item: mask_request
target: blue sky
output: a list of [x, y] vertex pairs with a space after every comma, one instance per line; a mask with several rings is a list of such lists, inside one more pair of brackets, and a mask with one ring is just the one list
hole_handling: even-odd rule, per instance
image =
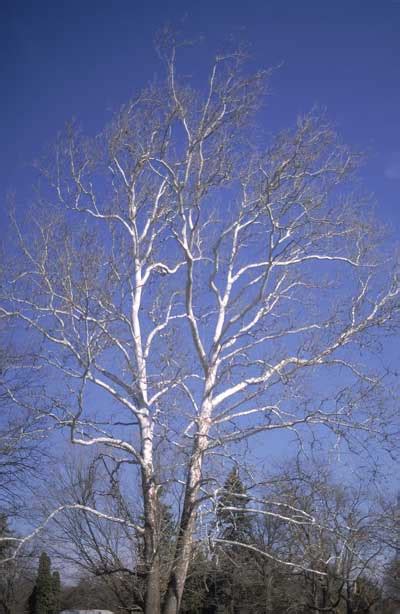
[[28, 195], [31, 178], [28, 164], [42, 152], [68, 120], [74, 115], [86, 131], [94, 133], [129, 96], [162, 71], [153, 47], [153, 34], [167, 21], [182, 29], [187, 37], [204, 34], [207, 40], [195, 50], [192, 63], [184, 68], [195, 75], [200, 74], [211, 51], [220, 47], [231, 34], [249, 42], [255, 65], [263, 66], [282, 66], [273, 75], [271, 92], [263, 118], [267, 130], [272, 132], [293, 122], [297, 113], [306, 111], [316, 104], [325, 107], [346, 141], [368, 152], [370, 159], [363, 172], [366, 187], [376, 194], [382, 217], [397, 230], [400, 226], [400, 35], [400, 0], [370, 1], [261, 0], [242, 2], [215, 1], [205, 0], [200, 3], [177, 0], [168, 3], [157, 0], [146, 3], [134, 0], [50, 2], [46, 0], [30, 3], [19, 0], [7, 0], [3, 5], [0, 29], [1, 69], [0, 132], [1, 136], [0, 189], [2, 204], [7, 191], [16, 189], [22, 200]]

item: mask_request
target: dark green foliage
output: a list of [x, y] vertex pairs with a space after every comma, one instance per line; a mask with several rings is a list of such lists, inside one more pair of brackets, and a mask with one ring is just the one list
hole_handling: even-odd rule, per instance
[[29, 614], [55, 614], [59, 611], [60, 589], [60, 577], [58, 572], [51, 573], [51, 560], [44, 551], [40, 556], [37, 577], [34, 587], [28, 601], [28, 608]]
[[37, 599], [36, 601], [37, 589], [35, 584], [30, 595], [28, 599], [28, 614], [36, 614], [37, 610], [36, 609], [36, 605]]
[[60, 575], [58, 571], [54, 571], [52, 574], [51, 583], [52, 587], [51, 602], [49, 614], [58, 614], [60, 607], [60, 596], [61, 586]]
[[225, 482], [223, 490], [218, 502], [217, 511], [217, 517], [220, 527], [220, 536], [224, 539], [236, 541], [242, 541], [247, 539], [251, 530], [251, 521], [250, 516], [245, 510], [249, 500], [246, 494], [246, 490], [244, 485], [240, 478], [238, 470], [235, 466], [230, 472]]
[[[236, 614], [238, 604], [242, 607], [251, 607], [248, 602], [248, 597], [251, 593], [251, 589], [248, 584], [247, 570], [251, 568], [252, 553], [241, 545], [224, 543], [218, 546], [215, 555], [214, 568], [207, 581], [208, 597], [212, 596], [216, 606], [215, 612]], [[240, 477], [238, 470], [235, 466], [229, 473], [226, 480], [217, 505], [217, 517], [219, 538], [231, 542], [248, 543], [252, 541], [252, 519], [250, 513], [246, 511], [249, 500], [245, 486]]]

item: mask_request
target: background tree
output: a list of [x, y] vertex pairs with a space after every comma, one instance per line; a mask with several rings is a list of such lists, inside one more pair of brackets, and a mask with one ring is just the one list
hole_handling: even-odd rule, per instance
[[[280, 515], [287, 517], [283, 525], [285, 531], [279, 549], [269, 550], [271, 555], [294, 563], [299, 562], [298, 570], [292, 568], [283, 581], [283, 586], [296, 584], [295, 601], [307, 611], [356, 612], [370, 612], [381, 599], [381, 581], [385, 556], [382, 541], [375, 535], [379, 509], [367, 488], [345, 487], [333, 478], [328, 469], [320, 461], [318, 467], [302, 466], [297, 463], [270, 477], [272, 484], [266, 497], [267, 510], [271, 508], [267, 501], [273, 499], [286, 504]], [[302, 560], [303, 569], [299, 568]]]
[[[295, 127], [266, 142], [251, 126], [264, 98], [266, 72], [248, 73], [241, 50], [216, 56], [206, 87], [198, 89], [176, 74], [176, 42], [168, 31], [158, 47], [167, 72], [164, 82], [149, 87], [126, 105], [96, 139], [85, 138], [72, 126], [59, 140], [51, 159], [39, 166], [43, 183], [31, 218], [14, 216], [16, 237], [0, 291], [0, 315], [32, 340], [52, 404], [47, 416], [60, 428], [69, 430], [70, 441], [87, 449], [107, 449], [110, 470], [122, 491], [133, 487], [141, 509], [133, 518], [111, 516], [100, 496], [101, 509], [77, 504], [74, 509], [94, 513], [102, 521], [124, 524], [143, 538], [144, 611], [149, 614], [175, 614], [179, 611], [196, 536], [199, 505], [212, 500], [222, 484], [212, 465], [216, 454], [231, 454], [256, 437], [270, 437], [280, 432], [298, 432], [297, 447], [311, 429], [314, 438], [361, 451], [372, 434], [390, 448], [393, 422], [380, 398], [385, 370], [374, 358], [375, 342], [395, 325], [400, 291], [397, 272], [390, 270], [381, 254], [379, 225], [371, 216], [364, 198], [353, 189], [352, 178], [360, 157], [344, 146], [324, 117], [312, 113], [299, 119]], [[173, 555], [164, 596], [161, 577], [160, 490], [166, 487], [177, 502]], [[155, 451], [162, 449], [164, 476], [158, 472]], [[242, 543], [247, 552], [255, 545]]]
[[10, 529], [10, 524], [8, 519], [4, 514], [0, 516], [0, 558], [3, 562], [0, 566], [0, 610], [1, 614], [24, 614], [26, 610], [26, 603], [29, 595], [32, 589], [34, 573], [32, 567], [32, 559], [34, 555], [34, 551], [26, 549], [18, 554], [18, 556], [14, 556], [14, 539], [18, 539], [16, 533]]
[[58, 572], [51, 573], [51, 560], [45, 551], [40, 556], [36, 581], [29, 599], [29, 614], [52, 614], [58, 610], [58, 604], [60, 588], [60, 578]]
[[[217, 531], [220, 542], [214, 553], [216, 560], [215, 568], [211, 572], [210, 584], [217, 598], [218, 607], [217, 612], [235, 614], [249, 606], [248, 602], [249, 578], [252, 574], [249, 568], [249, 553], [242, 549], [238, 544], [252, 542], [252, 536], [251, 515], [245, 511], [249, 500], [245, 486], [240, 477], [238, 467], [233, 467], [227, 476], [217, 502], [216, 511]], [[232, 545], [225, 546], [226, 539]]]
[[60, 604], [61, 584], [60, 575], [58, 571], [54, 571], [52, 574], [51, 588], [52, 586], [51, 595], [51, 602], [49, 612], [49, 614], [57, 614], [60, 610]]
[[235, 466], [228, 475], [221, 493], [218, 500], [216, 514], [220, 535], [221, 537], [237, 541], [245, 541], [249, 536], [251, 525], [250, 515], [246, 511], [246, 506], [249, 500], [246, 494], [246, 489], [240, 478], [238, 469]]
[[38, 399], [44, 400], [39, 373], [35, 368], [33, 356], [26, 346], [17, 350], [10, 330], [0, 320], [0, 610], [4, 614], [22, 614], [33, 583], [32, 559], [35, 555], [35, 544], [24, 545], [18, 530], [18, 520], [32, 521], [32, 492], [39, 483], [40, 471], [44, 466], [47, 454], [44, 444], [45, 434], [45, 425], [38, 409]]
[[[55, 471], [51, 481], [51, 489], [42, 493], [46, 503], [44, 515], [54, 508], [66, 507], [64, 513], [57, 516], [50, 530], [50, 538], [47, 547], [51, 553], [53, 559], [76, 570], [83, 578], [96, 577], [97, 586], [89, 600], [97, 609], [96, 594], [107, 595], [107, 603], [115, 608], [128, 612], [133, 608], [143, 606], [144, 594], [144, 583], [143, 538], [130, 524], [140, 513], [140, 506], [130, 499], [122, 497], [119, 482], [115, 480], [107, 464], [107, 457], [100, 454], [82, 457], [75, 455], [65, 460], [62, 468]], [[122, 522], [104, 522], [104, 517], [98, 517], [91, 513], [92, 509], [101, 509], [111, 518], [119, 518]], [[74, 508], [74, 502], [83, 507], [78, 510]], [[169, 539], [165, 536], [165, 548]]]
[[400, 602], [400, 564], [398, 556], [395, 556], [389, 563], [386, 570], [385, 579], [385, 590], [386, 594], [393, 602], [398, 603]]
[[60, 606], [61, 610], [97, 609], [106, 609], [111, 611], [134, 612], [139, 612], [142, 610], [134, 606], [130, 609], [125, 610], [120, 608], [120, 605], [113, 594], [101, 578], [98, 578], [88, 574], [81, 573], [78, 579], [62, 587], [60, 601]]
[[29, 351], [17, 353], [7, 333], [1, 324], [0, 329], [0, 512], [5, 513], [10, 519], [12, 515], [21, 514], [24, 505], [26, 490], [26, 484], [37, 475], [45, 457], [45, 450], [41, 443], [44, 434], [43, 429], [44, 425], [40, 418], [40, 414], [35, 412], [37, 402], [42, 393], [39, 374], [32, 363], [33, 358]]

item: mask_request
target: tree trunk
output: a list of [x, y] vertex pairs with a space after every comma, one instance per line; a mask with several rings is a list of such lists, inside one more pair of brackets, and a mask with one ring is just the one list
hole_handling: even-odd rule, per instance
[[144, 614], [160, 614], [161, 610], [160, 593], [160, 573], [158, 556], [157, 556], [149, 570], [146, 581], [146, 587], [144, 609]]
[[159, 523], [160, 517], [159, 510], [158, 491], [154, 476], [152, 442], [153, 436], [152, 424], [148, 423], [142, 427], [142, 453], [144, 461], [142, 468], [142, 485], [144, 501], [144, 556], [146, 572], [146, 584], [144, 604], [144, 614], [160, 614], [161, 610], [160, 560], [159, 557], [159, 548], [160, 530]]
[[191, 554], [195, 521], [195, 502], [200, 482], [202, 458], [200, 456], [192, 467], [188, 480], [184, 504], [174, 560], [173, 566], [171, 571], [163, 607], [162, 614], [178, 614], [179, 612]]
[[144, 605], [144, 610], [145, 614], [160, 614], [161, 609], [160, 594], [161, 589], [160, 584], [160, 565], [158, 549], [158, 534], [157, 509], [157, 493], [154, 483], [148, 484], [145, 474], [142, 480], [146, 480], [144, 489], [145, 495], [145, 515], [144, 555], [146, 570], [146, 585]]
[[201, 483], [203, 456], [207, 446], [212, 406], [211, 402], [205, 401], [201, 415], [199, 430], [195, 439], [186, 485], [184, 502], [174, 560], [163, 605], [162, 614], [179, 614], [183, 592], [189, 566], [193, 542], [193, 535], [196, 517], [196, 501]]

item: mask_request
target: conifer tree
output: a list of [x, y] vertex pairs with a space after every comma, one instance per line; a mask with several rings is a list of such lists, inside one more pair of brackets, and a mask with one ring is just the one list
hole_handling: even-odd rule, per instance
[[230, 472], [225, 482], [223, 491], [219, 499], [217, 510], [217, 516], [221, 529], [221, 538], [237, 541], [244, 541], [250, 532], [251, 526], [250, 516], [245, 510], [249, 500], [246, 494], [246, 489], [240, 477], [236, 466]]
[[48, 614], [58, 614], [60, 607], [60, 594], [61, 588], [60, 575], [58, 571], [53, 571], [51, 581], [52, 588], [51, 601], [51, 606]]
[[[28, 604], [29, 614], [53, 614], [54, 610], [54, 587], [57, 586], [57, 580], [52, 578], [51, 571], [51, 561], [47, 554], [44, 551], [40, 556], [37, 576], [35, 585], [29, 598]], [[59, 584], [59, 575], [58, 577], [58, 586]]]
[[249, 543], [251, 534], [251, 519], [249, 514], [246, 510], [249, 500], [246, 492], [246, 488], [240, 477], [238, 468], [234, 467], [230, 472], [227, 477], [217, 505], [217, 518], [219, 526], [219, 537], [228, 541], [219, 549], [217, 566], [213, 584], [213, 591], [217, 597], [218, 611], [224, 614], [236, 613], [240, 604], [244, 604], [249, 591], [244, 573], [250, 564], [248, 552], [239, 545], [228, 543], [231, 542]]
[[28, 599], [27, 608], [28, 614], [35, 614], [36, 610], [36, 592], [37, 594], [36, 584], [35, 584], [30, 594]]

